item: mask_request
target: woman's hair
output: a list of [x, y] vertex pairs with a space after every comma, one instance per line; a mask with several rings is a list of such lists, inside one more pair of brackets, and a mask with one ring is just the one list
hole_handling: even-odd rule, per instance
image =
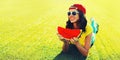
[[[79, 16], [79, 20], [76, 21], [78, 22], [76, 22], [79, 29], [82, 29], [83, 33], [84, 32], [87, 30], [85, 28], [87, 24], [87, 22], [86, 18], [83, 13], [79, 10], [78, 9], [79, 14], [78, 12]], [[69, 22], [71, 21], [69, 19], [66, 23], [66, 28], [74, 29], [73, 28], [73, 23]]]

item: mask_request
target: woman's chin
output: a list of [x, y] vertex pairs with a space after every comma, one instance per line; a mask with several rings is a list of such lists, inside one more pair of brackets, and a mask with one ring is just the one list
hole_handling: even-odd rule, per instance
[[69, 22], [74, 23], [77, 22], [75, 21], [77, 20], [73, 20]]

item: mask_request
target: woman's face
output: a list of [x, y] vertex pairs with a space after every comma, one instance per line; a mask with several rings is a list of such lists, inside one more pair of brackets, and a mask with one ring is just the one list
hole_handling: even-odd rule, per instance
[[68, 13], [68, 18], [71, 22], [72, 23], [78, 22], [76, 21], [79, 20], [79, 13], [78, 15], [79, 12], [75, 9], [70, 9]]

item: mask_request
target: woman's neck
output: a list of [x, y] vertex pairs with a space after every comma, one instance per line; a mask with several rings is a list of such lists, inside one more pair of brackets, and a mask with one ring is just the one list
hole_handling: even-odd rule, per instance
[[77, 23], [73, 23], [73, 26], [76, 30], [78, 28]]

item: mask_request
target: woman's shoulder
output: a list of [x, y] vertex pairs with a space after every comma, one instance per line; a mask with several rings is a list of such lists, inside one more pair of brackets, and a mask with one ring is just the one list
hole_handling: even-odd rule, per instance
[[86, 28], [85, 34], [88, 35], [91, 33], [92, 33], [93, 30], [91, 25], [89, 23], [88, 25], [87, 23]]
[[86, 26], [86, 30], [92, 30], [92, 26], [88, 23]]

